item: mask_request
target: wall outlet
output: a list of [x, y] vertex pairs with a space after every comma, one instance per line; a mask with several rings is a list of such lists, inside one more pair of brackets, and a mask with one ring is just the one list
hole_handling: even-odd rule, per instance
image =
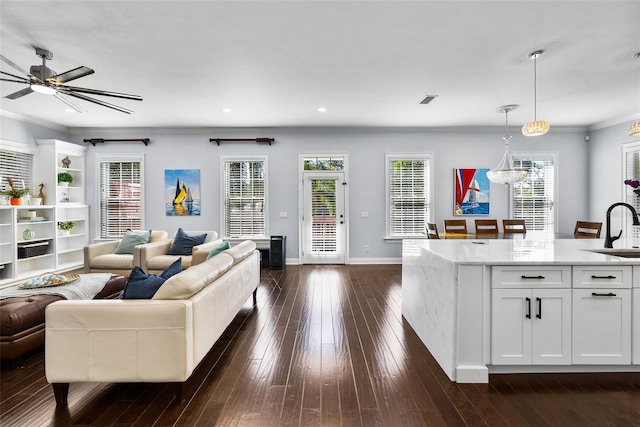
[[280, 212], [279, 216], [281, 217], [279, 218], [288, 218], [288, 212]]
[[364, 247], [364, 251], [367, 252], [369, 252], [370, 248], [369, 245], [365, 245]]
[[369, 216], [369, 212], [367, 211], [362, 211], [361, 214], [361, 218], [368, 218]]

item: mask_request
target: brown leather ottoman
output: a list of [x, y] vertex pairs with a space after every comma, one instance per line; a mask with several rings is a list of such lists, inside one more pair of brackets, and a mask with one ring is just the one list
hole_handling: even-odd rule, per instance
[[[36, 295], [38, 296], [9, 298], [0, 301], [0, 358], [2, 365], [9, 364], [13, 366], [16, 360], [28, 352], [44, 345], [45, 325], [45, 306], [64, 298], [53, 295]], [[113, 275], [99, 294], [93, 299], [117, 298], [125, 285], [125, 277]]]

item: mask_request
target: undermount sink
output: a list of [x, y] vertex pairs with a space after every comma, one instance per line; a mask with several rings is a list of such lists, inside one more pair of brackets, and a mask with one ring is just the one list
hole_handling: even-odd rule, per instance
[[616, 256], [626, 258], [640, 258], [640, 249], [608, 249], [599, 249], [598, 250], [590, 249], [586, 251], [612, 256]]

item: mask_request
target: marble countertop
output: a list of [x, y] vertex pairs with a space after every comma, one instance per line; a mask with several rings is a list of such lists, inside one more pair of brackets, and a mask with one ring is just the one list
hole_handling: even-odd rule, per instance
[[[425, 239], [405, 240], [403, 246], [403, 257], [410, 256], [420, 256], [424, 250], [458, 264], [504, 265], [512, 264], [546, 265], [551, 264], [574, 265], [593, 264], [640, 265], [640, 250], [632, 240], [618, 240], [613, 243], [614, 249], [604, 249], [604, 239], [530, 239], [452, 239], [430, 240]], [[625, 251], [637, 253], [639, 258], [627, 258], [594, 252], [594, 250], [605, 252]]]

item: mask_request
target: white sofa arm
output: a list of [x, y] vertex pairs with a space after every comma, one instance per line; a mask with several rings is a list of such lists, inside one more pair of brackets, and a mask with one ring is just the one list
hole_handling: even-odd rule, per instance
[[200, 245], [194, 246], [192, 253], [192, 257], [191, 266], [194, 266], [200, 264], [205, 261], [210, 251], [219, 245], [224, 242], [220, 239], [219, 239], [204, 243]]
[[167, 254], [173, 242], [173, 239], [166, 239], [159, 241], [145, 244], [134, 247], [134, 263], [137, 259], [139, 264], [133, 264], [139, 266], [146, 272], [150, 271], [147, 264], [151, 258]]
[[113, 241], [107, 241], [84, 246], [84, 273], [91, 273], [90, 264], [90, 260], [95, 257], [101, 255], [110, 254], [114, 252], [121, 240], [117, 240]]
[[81, 301], [57, 301], [46, 308], [45, 353], [45, 367], [47, 380], [51, 383], [92, 382], [185, 382], [194, 369], [193, 352], [193, 316], [192, 303], [187, 300], [103, 300]]

